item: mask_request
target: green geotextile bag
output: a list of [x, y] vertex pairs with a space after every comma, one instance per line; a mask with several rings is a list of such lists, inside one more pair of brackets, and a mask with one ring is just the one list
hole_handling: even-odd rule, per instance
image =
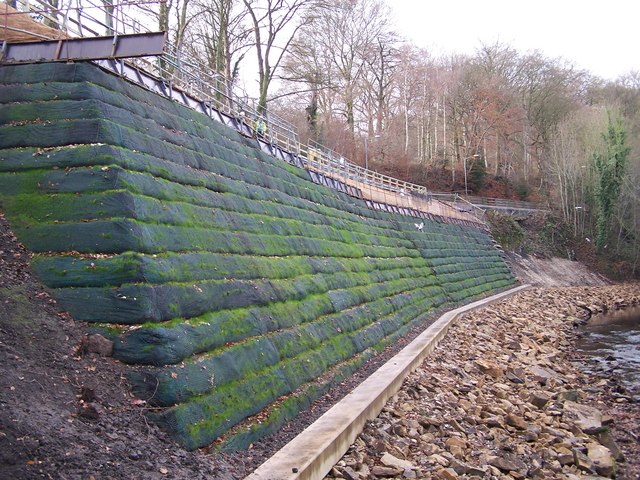
[[[225, 448], [242, 448], [286, 422], [380, 351], [413, 329], [427, 324], [436, 310], [508, 287], [515, 280], [481, 224], [427, 215], [424, 219], [397, 214], [313, 182], [310, 173], [263, 153], [256, 141], [175, 102], [161, 97], [87, 63], [0, 66], [0, 204], [18, 238], [35, 253], [31, 265], [63, 307], [114, 341], [113, 357], [133, 365], [128, 375], [134, 392], [155, 408], [150, 416], [189, 449], [205, 446], [220, 437]], [[260, 413], [261, 423], [246, 419]], [[425, 223], [422, 232], [416, 229], [417, 220]]]

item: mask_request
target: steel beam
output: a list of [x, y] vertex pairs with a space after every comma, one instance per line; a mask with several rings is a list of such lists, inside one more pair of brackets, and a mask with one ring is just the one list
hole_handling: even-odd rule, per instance
[[124, 58], [162, 55], [166, 40], [166, 32], [149, 33], [66, 39], [42, 41], [25, 43], [7, 43], [4, 54], [0, 60], [6, 63], [22, 63], [37, 62], [95, 60]]

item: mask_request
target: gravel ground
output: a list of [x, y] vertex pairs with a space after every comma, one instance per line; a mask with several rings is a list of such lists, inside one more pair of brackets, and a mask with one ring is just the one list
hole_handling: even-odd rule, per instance
[[466, 315], [452, 328], [433, 354], [405, 381], [401, 390], [391, 399], [378, 417], [372, 420], [327, 478], [427, 478], [562, 479], [612, 477], [626, 479], [640, 479], [640, 390], [628, 391], [617, 378], [605, 372], [598, 376], [586, 373], [584, 359], [577, 358], [573, 352], [576, 329], [588, 313], [621, 308], [640, 303], [640, 284], [610, 286], [530, 289], [500, 303]]

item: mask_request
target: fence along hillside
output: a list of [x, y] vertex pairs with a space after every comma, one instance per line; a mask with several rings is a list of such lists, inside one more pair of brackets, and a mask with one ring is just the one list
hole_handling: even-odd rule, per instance
[[[247, 100], [234, 94], [228, 82], [218, 74], [211, 74], [209, 67], [196, 63], [177, 52], [168, 51], [158, 59], [143, 56], [139, 58], [95, 60], [104, 68], [184, 104], [237, 129], [248, 136], [254, 135], [256, 121], [265, 122], [259, 145], [264, 151], [314, 172], [312, 180], [342, 190], [354, 196], [367, 200], [369, 207], [416, 216], [423, 216], [427, 213], [470, 221], [482, 221], [483, 211], [459, 195], [445, 197], [428, 195], [425, 187], [396, 179], [356, 165], [335, 152], [317, 143], [301, 144], [293, 126], [271, 111], [260, 116]], [[136, 34], [140, 35], [139, 41], [149, 45], [148, 38], [154, 27], [148, 11], [140, 8], [134, 3], [127, 4], [128, 14], [122, 6], [115, 5], [111, 11], [105, 10], [104, 4], [90, 0], [69, 4], [57, 10], [40, 0], [27, 3], [18, 1], [19, 11], [4, 4], [0, 12], [0, 40], [9, 40], [9, 50], [2, 55], [5, 62], [24, 61], [25, 49], [19, 48], [18, 60], [12, 57], [11, 43], [51, 39], [58, 41], [83, 38], [90, 40], [105, 34], [113, 37], [113, 51], [126, 40], [129, 45], [137, 40], [126, 37]], [[65, 58], [65, 52], [74, 51], [87, 54], [93, 50], [89, 46], [70, 48], [65, 44], [34, 48], [34, 61], [49, 54], [58, 61]]]

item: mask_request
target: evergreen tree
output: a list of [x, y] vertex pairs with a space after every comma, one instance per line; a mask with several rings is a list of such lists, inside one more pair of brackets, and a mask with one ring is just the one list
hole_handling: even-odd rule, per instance
[[469, 187], [473, 192], [477, 194], [484, 186], [486, 174], [486, 169], [485, 162], [484, 158], [478, 156], [471, 161], [469, 172]]
[[596, 188], [596, 199], [597, 213], [595, 246], [599, 252], [608, 242], [610, 221], [617, 204], [624, 173], [627, 157], [631, 150], [626, 144], [626, 132], [620, 117], [614, 122], [609, 115], [608, 130], [603, 136], [605, 143], [605, 153], [594, 154], [595, 165], [599, 176]]

